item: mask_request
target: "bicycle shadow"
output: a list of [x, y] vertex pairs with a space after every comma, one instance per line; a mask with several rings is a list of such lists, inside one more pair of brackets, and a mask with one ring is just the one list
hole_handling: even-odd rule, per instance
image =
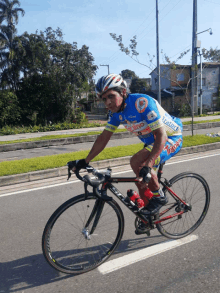
[[42, 254], [38, 254], [7, 262], [0, 263], [0, 292], [15, 292], [37, 287], [45, 284], [49, 284], [57, 281], [58, 280], [66, 279], [72, 276], [68, 275], [61, 274], [55, 270], [47, 264]]
[[[44, 258], [43, 254], [38, 254], [7, 262], [0, 263], [0, 291], [5, 292], [15, 292], [19, 291], [33, 288], [52, 283], [69, 278], [76, 276], [74, 275], [68, 275], [61, 273], [50, 267]], [[164, 237], [159, 235], [147, 238], [145, 236], [137, 239], [137, 238], [132, 239], [122, 240], [119, 246], [115, 252], [114, 252], [113, 256], [118, 256], [122, 253], [128, 253], [135, 250], [152, 246], [162, 242]], [[71, 255], [74, 251], [63, 251], [67, 255]], [[161, 238], [159, 239], [155, 242], [156, 238]], [[146, 245], [149, 241], [151, 242]]]

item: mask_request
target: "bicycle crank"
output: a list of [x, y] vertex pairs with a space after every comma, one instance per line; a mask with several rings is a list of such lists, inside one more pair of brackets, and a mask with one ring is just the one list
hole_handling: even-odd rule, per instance
[[150, 236], [150, 233], [151, 227], [149, 223], [145, 224], [137, 217], [136, 216], [135, 223], [135, 229], [136, 227], [135, 233], [136, 235], [147, 234], [147, 236]]

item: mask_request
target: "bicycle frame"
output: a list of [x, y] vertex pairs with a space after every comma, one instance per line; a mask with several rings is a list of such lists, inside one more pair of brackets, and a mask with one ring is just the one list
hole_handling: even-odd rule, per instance
[[[159, 182], [170, 194], [176, 201], [176, 202], [169, 207], [158, 215], [152, 216], [147, 217], [141, 214], [141, 210], [138, 210], [137, 206], [131, 201], [127, 201], [127, 196], [125, 196], [111, 183], [122, 183], [131, 182], [135, 183], [140, 181], [135, 177], [109, 177], [102, 185], [101, 190], [101, 194], [106, 194], [108, 188], [125, 206], [146, 224], [150, 224], [151, 229], [153, 229], [155, 225], [170, 219], [177, 217], [179, 217], [184, 213], [190, 210], [190, 206], [184, 201], [172, 190], [169, 182], [167, 179], [161, 180], [163, 165], [159, 166], [158, 173], [158, 178]], [[103, 208], [104, 200], [101, 199], [97, 199], [96, 203], [89, 219], [85, 227], [86, 228], [88, 227], [94, 217], [95, 219], [90, 233], [91, 235], [94, 231], [100, 217]], [[162, 217], [162, 216], [175, 207], [178, 206], [178, 202], [180, 202], [186, 207], [185, 209], [168, 216]], [[95, 188], [94, 190], [93, 192], [95, 192]]]
[[[141, 214], [141, 211], [135, 211], [133, 210], [135, 205], [131, 200], [131, 202], [127, 202], [126, 200], [126, 196], [123, 195], [112, 183], [138, 182], [137, 178], [113, 177], [108, 180], [108, 182], [103, 184], [102, 189], [106, 191], [108, 189], [129, 209], [146, 224], [150, 221], [152, 223], [149, 223], [155, 225], [159, 223], [178, 216], [182, 215], [185, 211], [181, 211], [171, 215], [159, 219], [155, 219], [155, 216], [150, 217], [149, 216], [147, 221], [145, 216]], [[166, 183], [160, 181], [158, 182], [162, 183], [163, 187], [166, 188], [173, 198], [179, 201], [186, 206], [188, 206], [186, 202], [179, 198], [178, 195], [173, 192], [166, 184]], [[171, 206], [159, 214], [159, 218], [160, 217], [179, 204], [177, 203], [176, 203]]]

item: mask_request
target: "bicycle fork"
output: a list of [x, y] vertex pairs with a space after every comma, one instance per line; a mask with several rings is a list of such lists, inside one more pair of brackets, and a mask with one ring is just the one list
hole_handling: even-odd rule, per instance
[[[94, 232], [96, 228], [102, 212], [104, 207], [105, 201], [100, 199], [97, 199], [94, 205], [93, 209], [85, 226], [82, 231], [83, 236], [84, 234], [85, 239], [90, 240], [91, 238], [91, 236]], [[90, 231], [89, 230], [88, 228], [91, 223], [93, 219], [94, 219], [92, 227]]]

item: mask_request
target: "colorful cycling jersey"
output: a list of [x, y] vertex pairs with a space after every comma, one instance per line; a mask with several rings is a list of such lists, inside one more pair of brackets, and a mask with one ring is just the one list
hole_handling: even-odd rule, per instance
[[177, 136], [182, 134], [182, 123], [180, 119], [172, 116], [167, 113], [160, 105], [156, 100], [151, 97], [147, 95], [141, 94], [130, 94], [125, 101], [125, 109], [121, 112], [111, 114], [110, 118], [107, 124], [105, 129], [109, 131], [114, 132], [120, 124], [123, 124], [126, 129], [131, 132], [135, 134], [140, 140], [146, 144], [150, 144], [154, 142], [154, 137], [152, 132], [160, 127], [164, 126], [168, 137]]

